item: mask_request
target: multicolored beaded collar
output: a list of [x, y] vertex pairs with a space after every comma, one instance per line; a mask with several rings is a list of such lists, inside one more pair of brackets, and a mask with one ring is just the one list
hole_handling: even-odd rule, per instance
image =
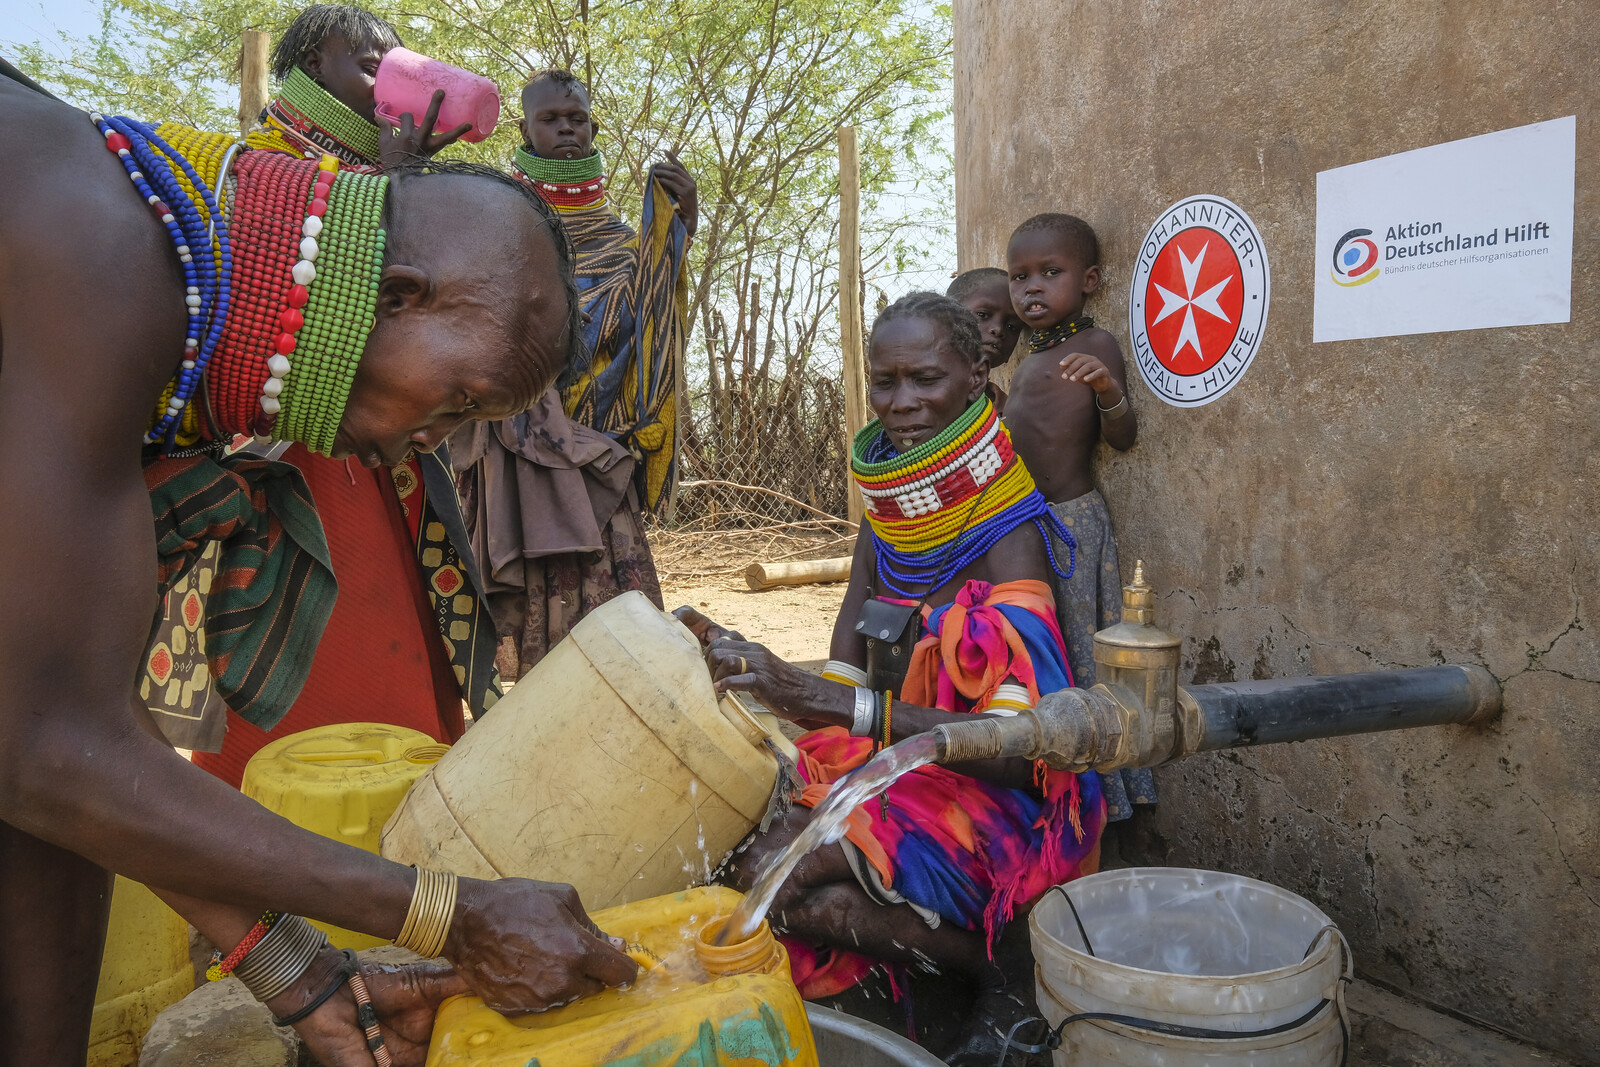
[[1093, 327], [1094, 321], [1091, 316], [1083, 315], [1031, 334], [1028, 339], [1029, 353], [1036, 353], [1053, 347], [1077, 332]]
[[[373, 168], [378, 164], [380, 131], [375, 124], [361, 117], [330, 94], [297, 66], [284, 79], [278, 96], [268, 104], [261, 123], [250, 134], [251, 147], [271, 148], [314, 159], [326, 154], [334, 155], [346, 168]], [[269, 143], [255, 144], [257, 139], [266, 139]]]
[[516, 149], [513, 159], [513, 175], [531, 183], [537, 192], [561, 214], [607, 208], [608, 204], [603, 158], [598, 151], [586, 158], [575, 160], [556, 160], [535, 155], [525, 145]]
[[[1010, 436], [987, 396], [982, 396], [936, 438], [897, 455], [879, 419], [858, 432], [852, 447], [852, 474], [864, 498], [866, 515], [876, 541], [877, 577], [885, 592], [907, 599], [918, 599], [939, 588], [1022, 523], [1032, 521], [1043, 536], [1053, 570], [1063, 579], [1070, 576], [1075, 565], [1075, 541], [1036, 489], [1034, 481], [1013, 448]], [[1069, 566], [1062, 573], [1051, 542], [1052, 533], [1069, 547]]]
[[[90, 114], [134, 183], [168, 229], [184, 271], [189, 325], [180, 370], [166, 391], [145, 442], [169, 450], [203, 436], [220, 439], [244, 432], [262, 438], [298, 441], [319, 452], [330, 453], [374, 316], [385, 245], [381, 219], [388, 178], [344, 171], [330, 154], [315, 162], [269, 152], [235, 152], [229, 138], [164, 123], [159, 132], [138, 120]], [[201, 424], [192, 401], [202, 397], [209, 425]], [[229, 195], [218, 197], [216, 186], [227, 186]]]

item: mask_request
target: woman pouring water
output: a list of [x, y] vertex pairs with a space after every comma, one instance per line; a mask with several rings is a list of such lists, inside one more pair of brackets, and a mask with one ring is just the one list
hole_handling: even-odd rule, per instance
[[[718, 690], [745, 690], [809, 732], [800, 739], [803, 804], [750, 840], [726, 870], [726, 881], [746, 892], [769, 857], [797, 836], [834, 783], [889, 744], [970, 715], [1011, 715], [1071, 682], [1053, 604], [1052, 576], [1071, 573], [1074, 543], [1036, 490], [985, 392], [988, 374], [973, 313], [946, 297], [916, 292], [887, 307], [875, 322], [869, 344], [870, 402], [877, 417], [852, 443], [852, 473], [865, 499], [868, 527], [857, 541], [850, 583], [834, 628], [830, 660], [821, 678], [804, 671], [686, 607], [677, 612], [702, 641]], [[807, 998], [832, 995], [852, 986], [878, 963], [927, 964], [968, 977], [980, 993], [950, 1062], [993, 1063], [1010, 1022], [1031, 1013], [1031, 959], [1007, 966], [1008, 952], [994, 952], [1004, 925], [1020, 916], [1049, 886], [1096, 871], [1104, 809], [1096, 775], [1058, 772], [1019, 758], [917, 768], [852, 813], [845, 838], [809, 854], [784, 884], [769, 915], [789, 947], [796, 981]]]

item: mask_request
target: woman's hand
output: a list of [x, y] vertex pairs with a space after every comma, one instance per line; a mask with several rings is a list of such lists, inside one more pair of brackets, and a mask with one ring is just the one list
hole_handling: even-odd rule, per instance
[[473, 992], [503, 1015], [545, 1011], [609, 987], [633, 981], [638, 966], [591, 922], [572, 886], [517, 878], [488, 881], [463, 878], [459, 881], [457, 907], [445, 947], [445, 956], [454, 963]]
[[748, 691], [781, 717], [810, 726], [840, 725], [848, 728], [852, 725], [854, 694], [849, 688], [813, 675], [786, 662], [762, 645], [742, 640], [735, 635], [716, 638], [707, 644], [705, 657], [718, 695], [731, 690]]
[[400, 116], [398, 126], [389, 127], [387, 134], [380, 134], [380, 152], [381, 162], [385, 167], [431, 157], [457, 140], [472, 129], [472, 123], [464, 123], [445, 133], [433, 134], [445, 93], [442, 88], [434, 92], [423, 122], [419, 127], [410, 111]]
[[707, 649], [713, 641], [724, 638], [743, 641], [743, 637], [739, 633], [721, 626], [692, 607], [682, 606], [674, 610], [673, 615], [695, 634], [703, 649]]
[[[421, 1067], [425, 1060], [437, 1010], [443, 999], [469, 991], [467, 985], [451, 968], [431, 962], [402, 965], [364, 965], [361, 971], [380, 1024], [386, 1046], [396, 1067]], [[374, 1059], [357, 1019], [355, 997], [346, 980], [338, 992], [311, 1015], [293, 1026], [317, 1061], [328, 1067], [372, 1067]], [[296, 984], [266, 1006], [280, 1018], [296, 1011], [323, 992], [345, 962], [341, 953], [328, 947]]]
[[656, 177], [677, 202], [677, 209], [684, 221], [688, 237], [692, 238], [697, 230], [698, 214], [697, 183], [672, 150], [665, 150], [668, 162], [659, 164], [654, 169]]

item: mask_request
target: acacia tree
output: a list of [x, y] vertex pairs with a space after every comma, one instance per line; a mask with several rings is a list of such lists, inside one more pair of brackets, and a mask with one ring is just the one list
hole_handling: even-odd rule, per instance
[[[701, 221], [689, 262], [690, 315], [689, 380], [695, 401], [684, 461], [693, 473], [749, 478], [752, 458], [788, 453], [782, 470], [796, 468], [796, 450], [827, 453], [812, 464], [840, 468], [819, 499], [815, 478], [808, 493], [831, 509], [843, 507], [841, 400], [820, 379], [836, 375], [836, 129], [846, 123], [858, 128], [865, 216], [876, 221], [862, 237], [868, 261], [916, 262], [920, 247], [896, 219], [873, 215], [875, 199], [894, 182], [923, 181], [942, 193], [948, 160], [934, 133], [946, 110], [941, 88], [949, 79], [949, 8], [910, 0], [374, 0], [367, 6], [397, 24], [409, 46], [495, 79], [505, 102], [501, 126], [487, 142], [451, 148], [451, 154], [504, 164], [517, 138], [518, 92], [530, 74], [551, 65], [573, 69], [590, 83], [598, 133], [621, 212], [636, 219], [644, 175], [663, 149], [674, 148], [700, 181]], [[65, 60], [37, 47], [22, 49], [19, 65], [72, 101], [219, 130], [233, 128], [238, 41], [243, 28], [281, 31], [303, 5], [273, 0], [105, 0], [100, 34], [69, 46]]]

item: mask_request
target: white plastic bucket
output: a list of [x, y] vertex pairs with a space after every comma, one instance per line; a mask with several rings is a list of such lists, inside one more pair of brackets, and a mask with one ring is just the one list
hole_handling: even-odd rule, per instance
[[[1341, 977], [1349, 970], [1342, 939], [1328, 917], [1304, 898], [1267, 883], [1234, 875], [1178, 868], [1132, 868], [1088, 876], [1048, 893], [1029, 915], [1040, 1007], [1052, 1028], [1069, 1014], [1102, 1013], [1244, 1035], [1228, 1039], [1176, 1036], [1102, 1020], [1084, 1020], [1065, 1026], [1056, 1064], [1188, 1065], [1279, 1064], [1337, 1067], [1343, 1046]], [[1289, 1030], [1262, 1036], [1253, 1032], [1283, 1027], [1305, 1019]], [[1086, 952], [1079, 920], [1094, 952]]]

